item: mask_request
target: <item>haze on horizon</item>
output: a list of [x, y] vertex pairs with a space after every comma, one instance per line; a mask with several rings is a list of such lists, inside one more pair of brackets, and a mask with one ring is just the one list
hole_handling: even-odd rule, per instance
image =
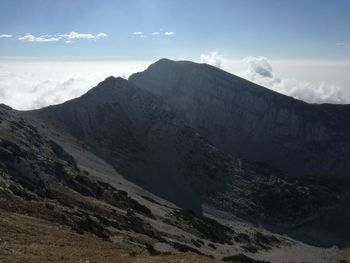
[[174, 1], [166, 0], [104, 1], [90, 0], [64, 1], [42, 0], [29, 1], [19, 0], [0, 0], [0, 103], [4, 103], [18, 109], [32, 109], [58, 103], [79, 96], [110, 75], [127, 77], [132, 73], [143, 70], [150, 64], [163, 57], [179, 60], [189, 60], [211, 64], [276, 91], [312, 103], [350, 103], [350, 77], [348, 73], [350, 68], [350, 37], [348, 33], [350, 2], [345, 0], [335, 2], [325, 1], [274, 1], [242, 0]]

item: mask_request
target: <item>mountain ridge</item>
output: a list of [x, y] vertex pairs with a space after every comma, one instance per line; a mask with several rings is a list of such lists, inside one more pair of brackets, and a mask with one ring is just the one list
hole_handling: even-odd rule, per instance
[[314, 104], [309, 104], [275, 92], [211, 66], [192, 62], [174, 62], [170, 60], [162, 60], [153, 64], [145, 71], [133, 74], [128, 80], [138, 85], [138, 86], [162, 97], [184, 115], [191, 126], [197, 130], [223, 151], [249, 159], [266, 162], [292, 175], [313, 173], [326, 174], [347, 174], [350, 163], [348, 161], [350, 145], [349, 131], [350, 105]]

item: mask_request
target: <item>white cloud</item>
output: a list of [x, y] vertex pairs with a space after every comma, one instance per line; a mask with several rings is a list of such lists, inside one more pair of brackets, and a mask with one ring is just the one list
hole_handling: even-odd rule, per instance
[[56, 42], [62, 40], [66, 43], [70, 43], [74, 42], [71, 40], [95, 40], [109, 36], [105, 33], [99, 33], [95, 35], [94, 34], [86, 33], [79, 33], [73, 31], [65, 34], [55, 35], [46, 35], [36, 36], [32, 34], [28, 33], [22, 36], [18, 37], [18, 40], [28, 42]]
[[327, 83], [321, 80], [318, 82], [312, 82], [302, 81], [290, 78], [281, 78], [275, 75], [272, 67], [266, 57], [247, 57], [241, 61], [241, 69], [238, 73], [240, 76], [258, 84], [280, 93], [311, 103], [346, 103], [345, 97], [341, 89], [338, 85]]
[[[163, 29], [158, 30], [160, 31], [155, 31], [149, 34], [152, 36], [161, 36], [159, 35], [167, 36], [171, 36], [175, 34], [174, 32], [170, 31], [163, 32]], [[148, 32], [146, 35], [144, 32], [140, 31], [136, 31], [132, 33], [132, 34], [141, 38], [147, 37], [145, 36], [148, 35]]]
[[26, 34], [26, 35], [19, 37], [18, 40], [19, 40], [27, 42], [55, 42], [60, 40], [61, 38], [62, 37], [57, 37], [48, 35], [44, 35], [36, 37], [34, 35], [30, 34]]
[[243, 59], [241, 62], [246, 69], [246, 75], [249, 75], [249, 73], [257, 74], [259, 76], [269, 78], [274, 78], [273, 73], [272, 67], [268, 61], [267, 58], [263, 57], [254, 57], [250, 56]]
[[82, 39], [89, 40], [93, 40], [101, 38], [104, 38], [108, 36], [106, 33], [99, 33], [95, 35], [90, 33], [80, 33], [72, 31], [73, 32], [71, 32], [67, 34], [59, 35], [62, 37], [68, 40], [73, 40]]
[[71, 33], [60, 35], [63, 37], [69, 40], [78, 39], [95, 39], [95, 36], [93, 34], [87, 33], [80, 33], [72, 31], [73, 32], [69, 32]]
[[108, 36], [106, 33], [100, 33], [96, 35], [97, 40], [99, 38], [104, 38]]
[[6, 34], [0, 34], [0, 38], [12, 38], [13, 36], [14, 35]]
[[203, 63], [209, 64], [219, 68], [221, 68], [222, 64], [223, 57], [220, 55], [218, 51], [213, 51], [208, 54], [201, 54], [200, 57], [200, 62]]
[[[81, 95], [89, 89], [108, 76], [122, 76], [126, 78], [132, 73], [141, 71], [155, 61], [112, 60], [85, 60], [48, 60], [38, 59], [34, 60], [22, 59], [8, 59], [0, 58], [0, 103], [4, 103], [14, 108], [24, 110], [38, 108], [52, 104], [60, 103]], [[332, 64], [321, 69], [319, 60], [310, 63], [302, 61], [296, 62], [286, 61], [283, 67], [284, 76], [298, 76], [299, 80], [293, 78], [281, 77], [281, 66], [274, 60], [272, 64], [268, 59], [259, 57], [249, 57], [242, 60], [234, 60], [226, 58], [218, 52], [201, 55], [201, 62], [209, 63], [271, 89], [281, 93], [311, 102], [334, 102], [339, 103], [350, 102], [350, 94], [344, 94], [346, 84], [340, 85], [334, 84], [333, 80], [338, 79], [344, 74], [347, 78], [343, 83], [349, 83], [350, 79], [347, 74], [350, 68], [350, 62], [335, 66]], [[304, 77], [295, 73], [300, 69], [308, 76], [314, 74], [315, 80], [304, 81]], [[308, 70], [314, 67], [313, 72]]]
[[[335, 75], [334, 69], [334, 65], [326, 66], [321, 66], [319, 61], [304, 63], [309, 63], [309, 65], [304, 65], [303, 71], [307, 74], [313, 74], [313, 72], [309, 72], [310, 68], [314, 67], [317, 73], [316, 77], [308, 76], [310, 81], [305, 81], [305, 76], [301, 77], [304, 80], [300, 80], [292, 77], [282, 77], [275, 73], [274, 69], [268, 59], [264, 57], [256, 57], [250, 56], [240, 60], [235, 60], [229, 59], [223, 56], [217, 51], [214, 51], [207, 54], [200, 54], [200, 62], [209, 64], [221, 68], [234, 74], [277, 92], [311, 103], [346, 103], [350, 102], [350, 94], [340, 85], [335, 83], [335, 77], [326, 81], [322, 80], [322, 76], [327, 74], [321, 75], [317, 69], [324, 71], [327, 69], [330, 73], [330, 75]], [[293, 76], [296, 67], [293, 63], [297, 62], [290, 61], [285, 63], [285, 76]], [[339, 67], [339, 73], [347, 70], [350, 66], [346, 63], [345, 65]], [[303, 66], [304, 62], [302, 61], [297, 63]], [[279, 65], [278, 61], [276, 64]], [[293, 65], [293, 70], [291, 69]]]
[[143, 32], [139, 31], [135, 31], [137, 32], [133, 32], [133, 35], [138, 36], [140, 38], [145, 38], [146, 37]]
[[126, 78], [133, 73], [144, 70], [152, 61], [106, 60], [60, 60], [62, 61], [38, 59], [36, 60], [0, 59], [0, 102], [8, 105], [16, 109], [25, 110], [40, 108], [46, 106], [63, 102], [81, 95], [107, 77], [112, 75]]
[[22, 36], [18, 38], [18, 40], [32, 42], [34, 42], [36, 38], [34, 38], [36, 37], [30, 34], [26, 34], [25, 36]]

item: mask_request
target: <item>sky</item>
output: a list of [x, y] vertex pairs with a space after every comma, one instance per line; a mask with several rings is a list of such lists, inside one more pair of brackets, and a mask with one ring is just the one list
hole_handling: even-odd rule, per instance
[[287, 95], [313, 103], [350, 103], [349, 71], [350, 67], [350, 0], [329, 1], [321, 0], [164, 0], [130, 0], [126, 1], [110, 0], [0, 0], [0, 102], [19, 109], [31, 109], [61, 102], [80, 95], [111, 74], [127, 77], [133, 72], [142, 70], [158, 59], [165, 57], [178, 60], [189, 60], [211, 64]]

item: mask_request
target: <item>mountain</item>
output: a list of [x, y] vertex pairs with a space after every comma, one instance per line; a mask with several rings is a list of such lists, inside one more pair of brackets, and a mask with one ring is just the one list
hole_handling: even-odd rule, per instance
[[84, 147], [110, 164], [128, 180], [157, 195], [170, 201], [183, 208], [187, 208], [201, 213], [203, 203], [210, 203], [223, 206], [222, 201], [225, 195], [229, 196], [226, 209], [237, 211], [243, 215], [249, 213], [250, 196], [252, 184], [246, 177], [256, 178], [263, 173], [272, 175], [280, 172], [266, 165], [264, 173], [259, 170], [262, 165], [235, 158], [219, 150], [193, 129], [187, 125], [183, 116], [178, 114], [160, 97], [142, 89], [124, 79], [110, 77], [82, 96], [59, 105], [49, 107], [34, 111], [22, 113], [27, 118], [31, 118], [50, 126], [73, 137], [83, 143]]
[[[47, 240], [48, 244], [72, 245], [76, 254], [71, 255], [71, 261], [77, 262], [87, 255], [99, 263], [103, 254], [107, 258], [105, 262], [113, 262], [113, 257], [127, 263], [142, 260], [179, 262], [178, 253], [185, 252], [184, 258], [195, 258], [193, 262], [212, 262], [211, 258], [234, 262], [262, 260], [277, 262], [283, 260], [297, 262], [335, 262], [339, 250], [322, 248], [334, 245], [348, 246], [350, 233], [348, 222], [350, 218], [350, 178], [345, 176], [307, 176], [291, 177], [267, 163], [240, 157], [245, 142], [241, 139], [239, 149], [237, 139], [230, 138], [227, 132], [216, 136], [218, 121], [223, 125], [233, 125], [228, 112], [234, 112], [230, 98], [236, 97], [236, 105], [243, 106], [242, 101], [260, 96], [260, 104], [264, 105], [266, 97], [271, 99], [271, 107], [278, 107], [278, 100], [282, 101], [281, 105], [292, 112], [299, 108], [300, 118], [308, 119], [317, 110], [305, 110], [313, 107], [330, 109], [336, 121], [346, 117], [346, 106], [326, 105], [310, 105], [275, 93], [210, 66], [187, 62], [160, 60], [144, 72], [132, 76], [130, 80], [109, 77], [80, 97], [61, 104], [32, 111], [16, 111], [4, 105], [0, 106], [0, 210], [5, 219], [0, 224], [5, 230], [7, 243], [5, 258], [0, 253], [0, 261], [17, 251], [23, 236], [15, 233], [31, 233], [37, 238], [55, 236], [61, 241]], [[91, 251], [76, 249], [79, 238], [97, 249], [99, 255], [91, 255]], [[50, 252], [53, 247], [45, 243], [44, 250], [32, 254], [51, 253], [57, 256], [60, 250]], [[251, 152], [253, 146], [260, 151], [253, 139], [246, 145]], [[326, 132], [346, 132], [345, 125]], [[30, 261], [26, 254], [18, 253], [20, 261]], [[28, 251], [32, 251], [30, 235], [24, 234], [29, 243]], [[248, 118], [257, 111], [240, 112]], [[154, 92], [163, 86], [168, 88], [166, 92]], [[245, 110], [250, 104], [254, 110], [256, 103], [244, 103]], [[219, 101], [225, 97], [227, 101], [221, 107]], [[283, 148], [291, 142], [280, 141]], [[213, 97], [212, 90], [215, 86], [217, 95]], [[41, 223], [46, 230], [38, 231]], [[250, 123], [242, 119], [244, 127]], [[116, 254], [111, 255], [111, 246]], [[164, 85], [171, 82], [178, 85]], [[11, 221], [19, 223], [11, 226]]]
[[[181, 117], [176, 115], [161, 98], [141, 89], [121, 78], [110, 77], [81, 97], [67, 102], [63, 104], [42, 109], [28, 114], [50, 123], [59, 130], [63, 130], [83, 142], [90, 150], [110, 164], [127, 179], [158, 195], [171, 201], [182, 207], [200, 210], [202, 196], [207, 194], [207, 185], [223, 187], [234, 166], [234, 161], [218, 151], [203, 138], [184, 123]], [[213, 169], [219, 171], [214, 174]]]
[[[340, 222], [346, 218], [350, 218], [350, 214], [337, 215], [347, 206], [348, 191], [344, 189], [349, 183], [343, 181], [343, 195], [339, 198], [339, 189], [330, 189], [324, 185], [326, 180], [297, 181], [284, 179], [283, 173], [263, 163], [259, 163], [232, 156], [217, 148], [216, 144], [212, 144], [195, 129], [187, 124], [186, 116], [164, 98], [152, 93], [125, 79], [110, 77], [82, 96], [62, 104], [27, 113], [28, 115], [48, 124], [57, 130], [64, 131], [86, 145], [87, 150], [95, 154], [111, 165], [125, 178], [146, 190], [183, 208], [191, 209], [201, 215], [203, 204], [208, 204], [223, 211], [229, 212], [253, 222], [267, 223], [282, 226], [282, 232], [296, 226], [304, 226], [326, 232], [328, 236], [337, 233], [334, 243], [343, 243], [344, 234], [350, 233], [350, 229]], [[331, 243], [326, 239], [316, 239], [311, 235], [309, 242], [325, 245]], [[329, 226], [326, 222], [330, 221], [336, 223]], [[333, 181], [339, 181], [334, 176]]]
[[[167, 106], [150, 94], [120, 78], [110, 77], [81, 97], [65, 103], [35, 111], [23, 112], [14, 110], [4, 105], [0, 105], [0, 183], [1, 241], [5, 242], [0, 252], [0, 260], [6, 262], [16, 259], [26, 262], [36, 261], [49, 262], [78, 262], [87, 258], [100, 262], [102, 257], [104, 262], [147, 260], [151, 262], [164, 262], [169, 257], [169, 262], [178, 262], [183, 256], [176, 256], [178, 252], [193, 253], [184, 256], [194, 262], [216, 262], [210, 258], [243, 257], [252, 260], [261, 256], [258, 251], [270, 254], [277, 245], [298, 247], [303, 246], [307, 257], [314, 257], [315, 251], [300, 243], [242, 223], [228, 214], [224, 216], [215, 216], [215, 209], [209, 208], [210, 213], [202, 212], [202, 205], [209, 202], [220, 190], [231, 179], [240, 179], [233, 183], [243, 186], [249, 182], [240, 175], [233, 175], [239, 161], [218, 151], [199, 135], [182, 123], [181, 118], [166, 111]], [[231, 193], [236, 196], [237, 208], [244, 201], [237, 187], [237, 193]], [[240, 255], [247, 250], [253, 251], [251, 257]], [[40, 239], [44, 241], [34, 247], [30, 245]], [[86, 244], [88, 248], [81, 247], [80, 242]], [[329, 250], [328, 257], [334, 254]], [[44, 254], [48, 261], [43, 261]]]
[[140, 87], [161, 97], [173, 106], [177, 111], [185, 116], [187, 123], [217, 147], [225, 152], [248, 159], [266, 162], [290, 175], [320, 174], [327, 175], [348, 175], [350, 164], [350, 105], [310, 104], [282, 95], [209, 65], [205, 64], [199, 64], [187, 61], [172, 61], [165, 58], [151, 65], [147, 70], [132, 75], [129, 80]]

